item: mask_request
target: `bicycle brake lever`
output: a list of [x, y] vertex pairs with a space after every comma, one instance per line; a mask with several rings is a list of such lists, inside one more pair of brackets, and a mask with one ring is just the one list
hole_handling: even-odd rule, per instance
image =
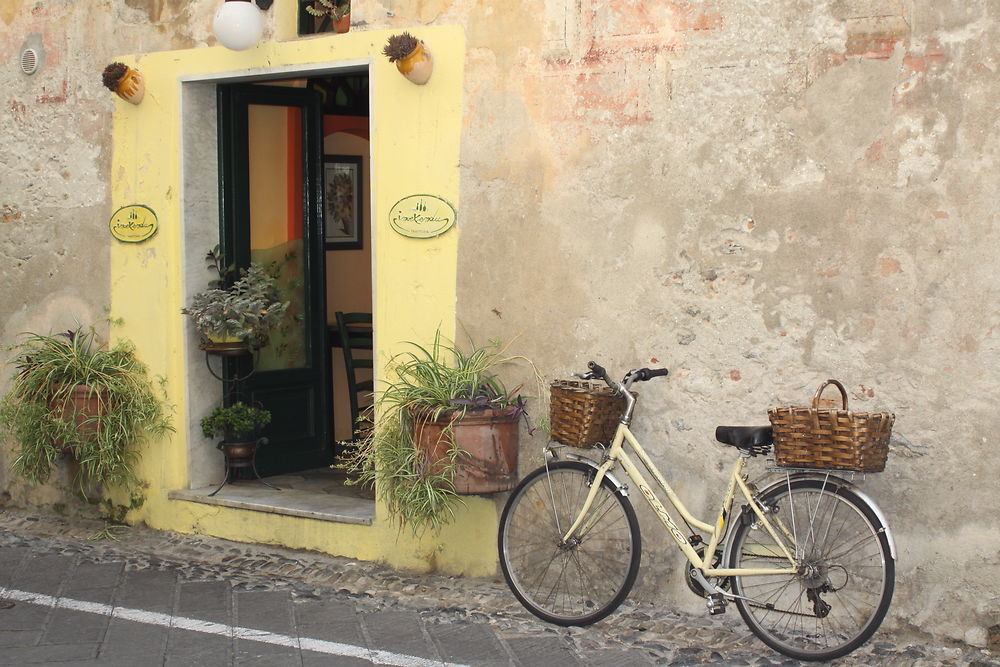
[[579, 378], [585, 380], [591, 380], [595, 378], [592, 372], [588, 372], [583, 374], [577, 373], [570, 373], [571, 376]]

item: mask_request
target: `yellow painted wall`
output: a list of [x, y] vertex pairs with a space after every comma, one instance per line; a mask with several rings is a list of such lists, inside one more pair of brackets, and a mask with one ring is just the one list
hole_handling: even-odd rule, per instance
[[459, 148], [465, 37], [460, 27], [435, 27], [412, 31], [434, 51], [435, 71], [427, 86], [416, 86], [405, 80], [380, 53], [390, 31], [359, 32], [283, 42], [268, 41], [242, 53], [219, 47], [157, 53], [121, 59], [140, 68], [146, 80], [146, 98], [139, 107], [117, 101], [115, 110], [113, 164], [113, 208], [133, 202], [149, 205], [160, 217], [160, 233], [139, 246], [115, 243], [111, 248], [112, 314], [125, 320], [118, 333], [136, 341], [140, 355], [155, 373], [168, 378], [169, 398], [175, 406], [177, 433], [170, 439], [152, 442], [145, 447], [139, 473], [148, 484], [146, 505], [133, 516], [157, 528], [200, 533], [237, 540], [272, 543], [385, 562], [400, 567], [479, 575], [495, 572], [495, 507], [492, 501], [472, 497], [458, 509], [456, 520], [439, 535], [425, 535], [419, 539], [391, 524], [380, 505], [374, 525], [369, 527], [279, 516], [167, 499], [169, 490], [187, 488], [188, 428], [181, 421], [188, 412], [185, 384], [186, 320], [181, 316], [184, 221], [182, 217], [181, 92], [183, 79], [265, 74], [281, 67], [282, 76], [293, 76], [296, 67], [369, 61], [372, 98], [372, 228], [375, 277], [373, 308], [381, 363], [400, 350], [402, 340], [428, 340], [439, 326], [447, 336], [454, 332], [458, 229], [433, 240], [413, 240], [395, 234], [385, 222], [390, 207], [404, 195], [432, 192], [459, 205]]

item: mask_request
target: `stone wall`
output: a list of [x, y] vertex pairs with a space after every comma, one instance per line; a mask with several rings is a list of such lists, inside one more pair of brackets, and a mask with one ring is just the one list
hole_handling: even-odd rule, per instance
[[[0, 345], [12, 344], [21, 332], [51, 333], [82, 325], [95, 327], [105, 338], [108, 330], [105, 311], [109, 303], [109, 220], [114, 175], [110, 173], [113, 94], [101, 85], [101, 71], [119, 54], [191, 47], [214, 40], [209, 29], [215, 3], [211, 0], [102, 0], [93, 2], [6, 0], [0, 7], [0, 59], [8, 65], [0, 70], [0, 87], [6, 92], [0, 111], [0, 274], [5, 287], [0, 294]], [[20, 503], [51, 503], [64, 499], [68, 478], [65, 470], [58, 470], [49, 487], [31, 488], [9, 474], [10, 448], [0, 450], [0, 489]], [[21, 69], [21, 52], [29, 46], [39, 55], [37, 72], [27, 76]], [[9, 388], [9, 373], [0, 373], [0, 392]]]
[[[640, 365], [668, 365], [673, 377], [643, 386], [636, 429], [697, 512], [707, 514], [714, 498], [693, 480], [724, 478], [724, 452], [711, 441], [718, 423], [763, 423], [768, 405], [805, 403], [823, 378], [838, 377], [848, 386], [853, 408], [894, 410], [898, 418], [889, 467], [863, 483], [892, 520], [899, 549], [898, 588], [886, 627], [914, 627], [980, 644], [1000, 613], [1000, 522], [995, 513], [998, 467], [991, 435], [997, 429], [996, 310], [997, 123], [1000, 10], [993, 0], [688, 1], [566, 0], [355, 0], [352, 29], [464, 24], [468, 35], [460, 213], [459, 319], [474, 337], [513, 338], [547, 381], [596, 359], [618, 372]], [[9, 344], [20, 330], [52, 331], [100, 320], [109, 292], [107, 222], [115, 175], [109, 172], [113, 98], [100, 84], [100, 70], [117, 55], [210, 45], [215, 0], [102, 0], [94, 2], [8, 0], [0, 8], [0, 85], [8, 93], [0, 110], [0, 266], [4, 279], [0, 342]], [[637, 595], [695, 609], [701, 607], [679, 580], [681, 559], [644, 515], [646, 550]], [[42, 68], [28, 77], [17, 66], [22, 45], [31, 38], [43, 45]], [[29, 503], [32, 496], [6, 476], [9, 453], [0, 455], [0, 487]], [[526, 441], [521, 466], [533, 467], [544, 439]]]
[[[1000, 524], [996, 501], [997, 359], [997, 121], [1000, 9], [996, 3], [907, 1], [632, 2], [551, 0], [517, 13], [509, 3], [488, 3], [462, 14], [470, 32], [462, 190], [459, 317], [478, 338], [511, 338], [549, 380], [598, 360], [619, 374], [631, 367], [663, 365], [674, 371], [669, 379], [642, 385], [637, 430], [698, 514], [709, 515], [717, 500], [697, 480], [721, 481], [728, 472], [728, 452], [712, 442], [716, 424], [767, 424], [766, 407], [806, 403], [823, 379], [836, 376], [848, 386], [852, 408], [893, 411], [898, 417], [888, 470], [862, 483], [890, 517], [899, 549], [898, 586], [888, 626], [911, 626], [979, 643], [1000, 612]], [[647, 513], [640, 595], [665, 596], [671, 603], [700, 608], [682, 584], [680, 558]], [[537, 438], [523, 450], [522, 467], [534, 467], [543, 438]]]

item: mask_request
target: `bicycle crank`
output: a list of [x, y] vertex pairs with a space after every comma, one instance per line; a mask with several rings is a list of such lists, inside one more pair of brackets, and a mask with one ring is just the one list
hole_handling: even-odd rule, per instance
[[[707, 605], [711, 614], [717, 614], [725, 612], [725, 605], [730, 600], [740, 599], [751, 605], [761, 608], [772, 610], [776, 607], [770, 603], [764, 603], [749, 597], [741, 596], [733, 593], [713, 583], [706, 579], [701, 570], [692, 568], [691, 573], [692, 578], [699, 585], [713, 592], [706, 596]], [[725, 580], [727, 587], [732, 578], [727, 577]], [[718, 602], [722, 601], [721, 608]]]
[[[724, 590], [729, 590], [731, 585], [731, 579], [728, 577], [714, 577], [706, 579], [710, 585], [707, 590], [694, 575], [696, 568], [688, 561], [685, 567], [685, 580], [688, 587], [696, 596], [707, 598], [718, 587]], [[721, 562], [722, 556], [722, 550], [717, 550], [714, 556], [711, 564], [713, 568], [717, 568]], [[695, 548], [699, 558], [703, 557], [704, 551], [704, 545]]]

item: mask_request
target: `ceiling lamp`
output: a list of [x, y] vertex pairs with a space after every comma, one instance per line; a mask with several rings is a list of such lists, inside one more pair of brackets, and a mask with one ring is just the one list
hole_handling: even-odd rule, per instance
[[249, 0], [226, 0], [216, 12], [213, 22], [213, 30], [219, 42], [224, 46], [232, 50], [244, 50], [255, 46], [259, 41], [263, 33], [263, 15], [258, 6], [262, 9], [269, 8], [273, 0], [256, 0], [256, 5]]

